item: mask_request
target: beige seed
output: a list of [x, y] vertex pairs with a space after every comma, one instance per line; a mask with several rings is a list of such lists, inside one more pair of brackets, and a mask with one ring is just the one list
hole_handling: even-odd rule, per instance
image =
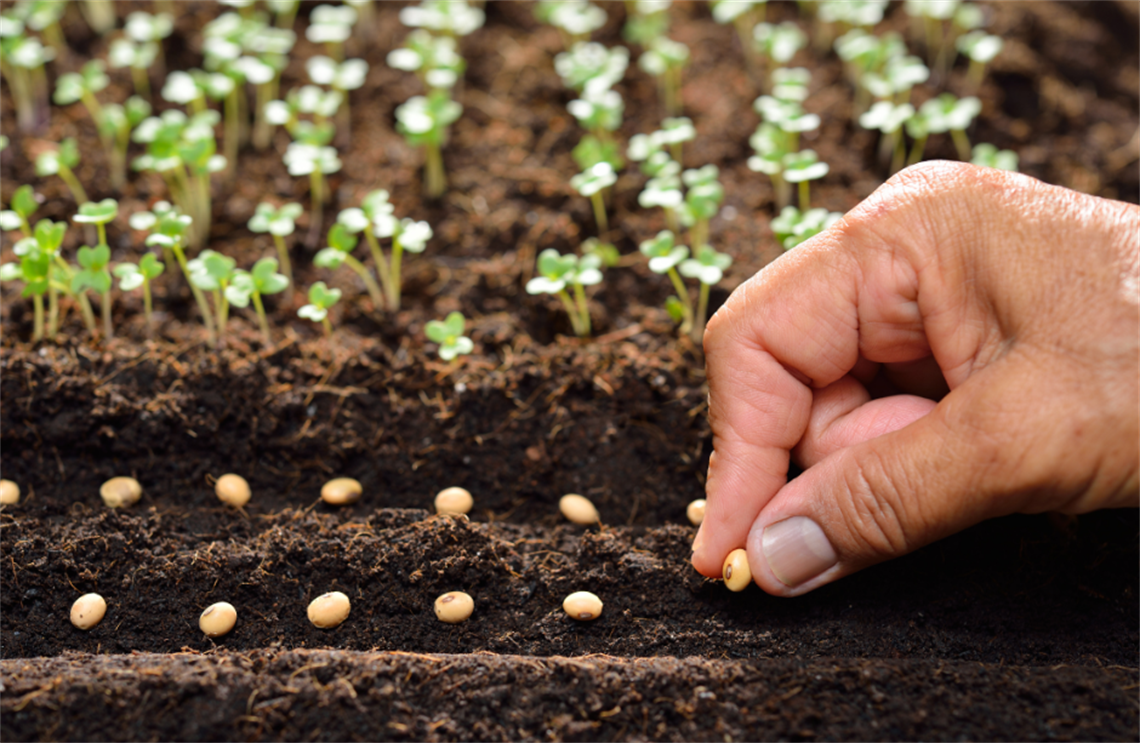
[[597, 618], [602, 612], [603, 604], [599, 597], [588, 591], [579, 591], [569, 595], [563, 602], [563, 609], [572, 618], [582, 621], [589, 621]]
[[5, 479], [0, 479], [0, 505], [14, 505], [19, 502], [20, 494], [20, 488], [15, 482]]
[[219, 637], [228, 634], [235, 626], [237, 615], [236, 609], [227, 602], [218, 602], [205, 609], [200, 616], [199, 627], [208, 637]]
[[101, 622], [105, 614], [107, 606], [103, 597], [95, 593], [89, 593], [81, 596], [73, 603], [70, 614], [70, 622], [80, 630], [90, 630]]
[[454, 624], [466, 621], [474, 611], [474, 603], [472, 597], [463, 591], [451, 591], [440, 596], [435, 601], [434, 608], [437, 618], [446, 623]]
[[100, 494], [104, 502], [108, 507], [115, 508], [129, 506], [139, 501], [142, 493], [142, 487], [135, 478], [122, 476], [112, 478], [104, 483], [100, 489]]
[[358, 481], [352, 478], [336, 478], [326, 483], [321, 490], [321, 498], [326, 502], [332, 505], [346, 505], [354, 503], [359, 499], [362, 493], [362, 486]]
[[350, 600], [343, 592], [333, 591], [322, 595], [312, 601], [308, 607], [308, 617], [311, 623], [318, 628], [327, 629], [333, 628], [341, 624], [348, 617], [351, 607]]
[[752, 581], [752, 577], [746, 551], [739, 547], [728, 554], [722, 569], [722, 573], [726, 587], [735, 592], [743, 591]]
[[704, 519], [706, 508], [706, 499], [696, 499], [689, 504], [686, 511], [687, 517], [694, 526], [700, 526]]
[[576, 494], [566, 494], [559, 500], [559, 508], [564, 517], [575, 524], [588, 525], [598, 523], [600, 519], [599, 513], [591, 501], [583, 496]]
[[251, 490], [247, 481], [238, 474], [223, 474], [215, 483], [215, 492], [220, 501], [228, 505], [238, 508], [242, 507], [250, 500]]
[[473, 498], [469, 491], [461, 487], [448, 487], [437, 494], [434, 503], [437, 513], [466, 514], [473, 508]]

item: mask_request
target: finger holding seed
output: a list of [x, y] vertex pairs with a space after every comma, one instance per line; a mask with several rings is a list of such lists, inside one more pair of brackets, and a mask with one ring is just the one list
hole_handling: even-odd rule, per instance
[[597, 595], [587, 591], [578, 591], [567, 596], [563, 603], [563, 609], [573, 619], [581, 621], [591, 621], [600, 616], [603, 608], [603, 603]]
[[723, 565], [722, 574], [726, 587], [730, 590], [736, 592], [744, 590], [752, 581], [752, 576], [746, 551], [741, 548], [732, 551], [727, 557]]
[[348, 505], [354, 503], [360, 499], [362, 492], [362, 487], [359, 481], [345, 477], [331, 480], [324, 485], [321, 490], [321, 498], [327, 503], [334, 505]]
[[582, 495], [574, 494], [566, 494], [559, 500], [559, 508], [563, 516], [572, 522], [581, 525], [591, 525], [600, 522], [600, 515], [593, 503]]
[[230, 473], [220, 476], [215, 484], [215, 492], [220, 501], [235, 508], [240, 508], [246, 505], [251, 497], [251, 490], [247, 481], [240, 475]]
[[0, 505], [14, 505], [19, 502], [20, 494], [20, 488], [15, 482], [5, 479], [0, 479]]
[[461, 591], [451, 591], [440, 596], [435, 601], [434, 608], [437, 618], [444, 623], [455, 624], [466, 621], [474, 611], [474, 602], [471, 596]]
[[70, 613], [70, 621], [77, 628], [84, 631], [92, 629], [102, 621], [107, 608], [107, 604], [103, 597], [95, 593], [89, 593], [81, 596], [73, 603]]
[[126, 507], [138, 502], [142, 493], [142, 488], [139, 482], [133, 477], [120, 476], [109, 479], [100, 487], [100, 494], [104, 502], [108, 507], [115, 508]]
[[206, 635], [212, 638], [224, 636], [232, 630], [236, 623], [237, 613], [235, 608], [229, 602], [218, 602], [205, 609], [199, 617], [199, 627]]
[[470, 512], [473, 506], [473, 498], [469, 491], [461, 487], [448, 487], [437, 494], [434, 503], [437, 513], [444, 514], [466, 514]]
[[308, 607], [308, 618], [313, 625], [322, 629], [329, 629], [334, 628], [346, 620], [350, 612], [351, 606], [350, 600], [343, 592], [333, 591], [324, 594], [313, 600]]
[[696, 499], [689, 504], [686, 510], [686, 514], [691, 523], [695, 526], [700, 526], [704, 519], [706, 508], [706, 499]]

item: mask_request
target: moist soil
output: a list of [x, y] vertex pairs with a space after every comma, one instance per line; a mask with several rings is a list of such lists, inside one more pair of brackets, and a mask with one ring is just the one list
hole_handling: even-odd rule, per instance
[[[322, 279], [345, 290], [331, 340], [294, 316], [302, 295], [270, 297], [274, 342], [263, 346], [252, 318], [237, 312], [222, 349], [209, 348], [186, 285], [170, 273], [156, 282], [156, 336], [146, 341], [139, 297], [116, 300], [116, 339], [91, 342], [72, 310], [60, 342], [31, 344], [31, 305], [5, 287], [0, 368], [2, 475], [22, 485], [22, 503], [0, 511], [0, 734], [5, 740], [184, 739], [1138, 739], [1138, 551], [1136, 511], [1111, 511], [1070, 519], [1045, 515], [995, 520], [797, 599], [776, 599], [752, 587], [737, 595], [692, 571], [685, 506], [701, 496], [710, 447], [701, 348], [676, 336], [662, 306], [670, 287], [631, 256], [590, 296], [595, 339], [575, 340], [556, 302], [521, 291], [542, 248], [572, 249], [596, 232], [588, 203], [568, 187], [578, 130], [551, 62], [561, 43], [522, 3], [489, 3], [487, 25], [460, 43], [469, 68], [457, 97], [465, 109], [444, 155], [451, 189], [440, 202], [421, 198], [420, 158], [393, 129], [394, 107], [419, 91], [413, 78], [383, 63], [404, 36], [395, 5], [380, 4], [369, 44], [354, 40], [348, 51], [372, 64], [366, 86], [352, 94], [352, 126], [322, 225], [374, 187], [388, 188], [398, 215], [428, 220], [435, 233], [425, 253], [408, 258], [402, 311], [378, 313], [351, 274], [316, 269], [310, 258], [322, 246], [311, 217], [302, 216], [292, 252], [300, 287]], [[989, 28], [1007, 43], [979, 94], [985, 107], [971, 137], [1019, 151], [1023, 173], [1091, 193], [1136, 203], [1140, 69], [1136, 3], [1000, 4], [991, 7]], [[775, 211], [768, 182], [746, 168], [755, 86], [731, 29], [713, 23], [704, 5], [678, 3], [673, 36], [693, 49], [682, 100], [699, 133], [683, 154], [687, 168], [716, 163], [726, 190], [725, 208], [712, 224], [713, 243], [736, 260], [712, 304], [781, 252], [766, 224]], [[142, 249], [125, 216], [165, 196], [161, 181], [136, 174], [120, 195], [110, 191], [96, 133], [81, 106], [54, 109], [51, 122], [31, 136], [17, 134], [6, 86], [0, 93], [0, 125], [14, 142], [0, 157], [0, 197], [29, 182], [46, 198], [37, 218], [69, 219], [75, 207], [59, 180], [35, 178], [30, 159], [43, 142], [77, 135], [86, 154], [78, 173], [93, 198], [121, 195], [120, 217], [108, 230], [116, 260], [137, 259]], [[807, 49], [794, 60], [814, 71], [808, 106], [824, 123], [806, 142], [832, 165], [812, 204], [847, 211], [884, 180], [873, 137], [851, 123], [851, 91], [833, 54]], [[288, 138], [281, 132], [268, 152], [242, 151], [238, 178], [217, 177], [211, 246], [249, 265], [273, 247], [245, 226], [257, 203], [267, 197], [307, 203], [306, 183], [288, 176], [280, 159]], [[660, 215], [636, 207], [643, 176], [628, 168], [614, 188], [609, 239], [626, 257], [664, 225]], [[653, 82], [633, 65], [619, 88], [627, 104], [620, 139], [655, 129], [663, 115]], [[476, 353], [456, 363], [439, 362], [423, 325], [457, 308], [468, 316]], [[201, 65], [194, 40], [211, 11], [187, 6], [166, 49], [169, 69]], [[305, 618], [309, 600], [332, 589], [349, 595], [353, 613], [335, 630], [317, 630]], [[53, 76], [107, 50], [73, 12], [63, 26], [72, 53], [51, 64]], [[144, 499], [128, 511], [105, 510], [97, 493], [103, 480], [127, 473], [142, 482]], [[201, 609], [223, 599], [239, 608], [235, 631], [212, 641], [196, 628]], [[88, 590], [108, 599], [107, 617], [88, 633], [69, 625], [69, 604]], [[477, 503], [469, 518], [431, 515], [432, 496], [450, 484], [469, 488]], [[460, 626], [436, 621], [433, 599], [451, 589], [472, 594], [476, 613]], [[583, 493], [598, 505], [602, 526], [569, 526], [556, 511], [565, 492]], [[211, 484], [226, 471], [246, 476], [255, 495], [242, 511], [221, 506]], [[339, 475], [360, 480], [364, 498], [339, 510], [318, 501], [321, 483]], [[593, 590], [606, 604], [600, 619], [578, 623], [561, 612], [561, 599], [574, 590]], [[915, 92], [916, 104], [945, 89], [965, 93], [963, 64]], [[622, 6], [615, 3], [596, 41], [619, 44]], [[283, 87], [304, 79], [303, 57], [319, 52], [302, 38]], [[129, 78], [115, 70], [107, 101], [129, 95]], [[793, 4], [769, 3], [770, 20], [799, 18]], [[933, 138], [927, 157], [953, 157], [953, 144]], [[895, 8], [885, 25], [903, 30], [907, 19]], [[65, 253], [83, 240], [73, 229]]]

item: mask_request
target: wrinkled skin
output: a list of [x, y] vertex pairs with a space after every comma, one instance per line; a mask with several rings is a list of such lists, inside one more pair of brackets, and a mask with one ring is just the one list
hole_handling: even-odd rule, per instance
[[[899, 172], [831, 229], [785, 254], [737, 289], [710, 322], [704, 339], [714, 451], [709, 468], [706, 517], [694, 543], [693, 565], [705, 576], [720, 577], [722, 562], [733, 548], [746, 547], [755, 583], [773, 595], [798, 595], [996, 516], [1051, 511], [1073, 514], [1140, 503], [1140, 402], [1140, 207], [1053, 187], [1026, 176], [957, 163], [929, 162]], [[807, 517], [819, 525], [838, 561], [818, 575], [789, 586], [776, 577], [763, 550], [765, 528], [791, 517]], [[789, 457], [806, 470], [790, 483], [786, 479]]]

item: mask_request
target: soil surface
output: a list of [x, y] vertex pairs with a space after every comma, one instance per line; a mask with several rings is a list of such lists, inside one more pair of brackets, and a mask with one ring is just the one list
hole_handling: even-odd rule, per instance
[[[421, 158], [394, 130], [394, 108], [419, 91], [415, 78], [383, 63], [405, 35], [396, 4], [380, 4], [368, 44], [355, 37], [347, 52], [372, 64], [366, 86], [352, 94], [352, 126], [323, 225], [374, 187], [389, 189], [398, 215], [428, 220], [435, 233], [425, 253], [407, 259], [402, 311], [378, 313], [352, 274], [314, 268], [310, 258], [323, 245], [304, 215], [291, 250], [300, 287], [322, 280], [345, 289], [330, 339], [294, 316], [302, 295], [269, 298], [275, 343], [262, 346], [253, 317], [237, 311], [222, 349], [210, 349], [185, 282], [170, 272], [156, 284], [157, 337], [144, 341], [141, 297], [115, 298], [116, 339], [90, 342], [72, 309], [61, 342], [31, 344], [31, 304], [6, 285], [0, 305], [0, 467], [24, 491], [20, 505], [0, 510], [0, 735], [4, 740], [509, 739], [1139, 739], [1140, 537], [1135, 511], [1110, 511], [1068, 520], [1047, 515], [998, 519], [795, 600], [770, 597], [753, 587], [737, 595], [691, 570], [686, 504], [701, 495], [710, 450], [701, 349], [676, 335], [662, 306], [671, 288], [632, 256], [590, 295], [595, 339], [578, 341], [556, 302], [521, 291], [542, 248], [572, 249], [596, 232], [589, 204], [568, 185], [579, 132], [551, 61], [561, 42], [522, 2], [487, 4], [487, 25], [459, 44], [469, 66], [458, 99], [465, 107], [444, 154], [451, 189], [439, 203], [421, 198]], [[1133, 203], [1140, 199], [1136, 136], [1140, 108], [1137, 3], [995, 3], [987, 27], [1007, 43], [980, 93], [985, 108], [970, 137], [1019, 151], [1022, 171], [1050, 182]], [[736, 260], [712, 304], [781, 252], [767, 226], [774, 209], [769, 182], [746, 168], [757, 92], [731, 28], [715, 24], [702, 4], [677, 3], [673, 35], [693, 50], [682, 99], [699, 135], [684, 151], [685, 167], [718, 164], [727, 196], [711, 240]], [[34, 177], [30, 160], [43, 142], [77, 135], [86, 154], [78, 174], [93, 199], [121, 195], [120, 218], [108, 230], [116, 260], [137, 259], [143, 247], [125, 217], [167, 195], [160, 179], [135, 174], [122, 194], [111, 192], [96, 132], [81, 105], [53, 109], [51, 122], [31, 136], [17, 134], [7, 86], [0, 88], [0, 128], [14, 140], [0, 157], [0, 201], [25, 182], [47, 197], [36, 218], [70, 219], [75, 207], [59, 179]], [[814, 71], [807, 107], [824, 121], [804, 142], [832, 166], [812, 204], [847, 211], [884, 180], [874, 137], [851, 123], [851, 90], [833, 53], [806, 49], [793, 61]], [[289, 138], [281, 131], [270, 151], [242, 150], [239, 179], [217, 176], [211, 246], [247, 266], [274, 249], [245, 225], [263, 198], [308, 202], [307, 181], [289, 177], [280, 159]], [[636, 206], [644, 177], [628, 168], [614, 188], [609, 239], [627, 256], [664, 226], [661, 215]], [[619, 88], [627, 104], [620, 139], [656, 129], [662, 116], [653, 81], [633, 65]], [[422, 327], [456, 308], [466, 313], [476, 352], [454, 365], [438, 361]], [[166, 49], [169, 69], [200, 66], [197, 32], [213, 11], [187, 6]], [[72, 12], [63, 29], [72, 51], [48, 67], [52, 78], [107, 50]], [[352, 615], [336, 630], [318, 630], [305, 619], [309, 600], [332, 589], [351, 597]], [[123, 512], [103, 508], [98, 485], [114, 475], [133, 475], [145, 488], [141, 503]], [[433, 494], [450, 484], [468, 487], [477, 502], [469, 519], [431, 515]], [[223, 599], [239, 609], [235, 631], [212, 641], [196, 628], [201, 609]], [[566, 491], [590, 496], [602, 514], [602, 527], [568, 526], [556, 510]], [[107, 617], [88, 633], [68, 623], [70, 603], [89, 590], [108, 599]], [[476, 613], [461, 626], [436, 621], [433, 599], [451, 589], [472, 594]], [[211, 483], [228, 471], [248, 478], [254, 499], [240, 512], [220, 505]], [[574, 590], [593, 590], [606, 604], [599, 620], [577, 623], [561, 612], [561, 599]], [[361, 480], [364, 497], [338, 510], [317, 500], [321, 483], [341, 475]], [[962, 62], [951, 73], [916, 90], [915, 104], [944, 90], [965, 92]], [[303, 58], [320, 51], [302, 37], [282, 87], [304, 81]], [[593, 37], [610, 46], [621, 42], [622, 5], [610, 3], [610, 23]], [[114, 70], [105, 101], [130, 95], [130, 75]], [[792, 3], [769, 3], [769, 20], [800, 19]], [[932, 137], [927, 157], [953, 157], [953, 143]], [[883, 26], [904, 30], [907, 18], [896, 8]], [[84, 237], [74, 228], [64, 248], [69, 257]]]

